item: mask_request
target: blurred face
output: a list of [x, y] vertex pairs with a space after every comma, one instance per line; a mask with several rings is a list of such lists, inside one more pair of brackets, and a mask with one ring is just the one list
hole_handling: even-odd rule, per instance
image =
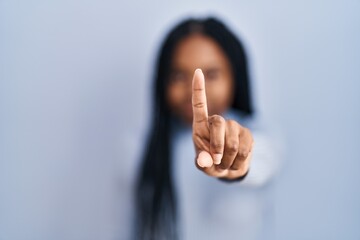
[[228, 59], [223, 51], [217, 43], [209, 37], [199, 34], [193, 34], [180, 41], [175, 49], [172, 60], [172, 65], [171, 72], [166, 94], [168, 104], [173, 113], [187, 123], [192, 123], [192, 107], [191, 103], [192, 93], [192, 80], [194, 72], [196, 68], [201, 68], [205, 76], [205, 81], [208, 109], [209, 115], [224, 113], [230, 106], [233, 100], [234, 90], [234, 82], [230, 64]]

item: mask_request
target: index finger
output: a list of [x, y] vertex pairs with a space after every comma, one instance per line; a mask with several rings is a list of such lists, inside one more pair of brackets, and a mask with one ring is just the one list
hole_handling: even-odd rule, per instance
[[204, 75], [201, 69], [196, 69], [194, 73], [192, 85], [192, 97], [193, 119], [193, 123], [194, 125], [205, 122], [207, 123], [208, 117], [207, 101], [206, 97], [205, 86], [205, 82]]

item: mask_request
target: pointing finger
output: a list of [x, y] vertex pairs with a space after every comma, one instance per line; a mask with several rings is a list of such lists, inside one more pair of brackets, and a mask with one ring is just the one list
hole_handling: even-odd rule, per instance
[[208, 115], [207, 102], [205, 90], [205, 81], [204, 76], [201, 69], [196, 69], [194, 75], [192, 85], [192, 96], [193, 118], [193, 125], [195, 126], [199, 124], [207, 123]]

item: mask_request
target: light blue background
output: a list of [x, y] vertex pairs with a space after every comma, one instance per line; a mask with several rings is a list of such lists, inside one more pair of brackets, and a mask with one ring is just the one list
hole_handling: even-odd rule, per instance
[[96, 1], [15, 1], [0, 0], [0, 239], [115, 239], [118, 234], [119, 215], [122, 195], [122, 179], [133, 178], [132, 174], [120, 174], [122, 166], [130, 160], [137, 159], [141, 150], [149, 119], [150, 86], [155, 55], [161, 38], [171, 26], [185, 16], [205, 16], [211, 13], [218, 15], [243, 38], [250, 57], [254, 91], [258, 111], [268, 128], [279, 133], [285, 143], [284, 165], [275, 186], [275, 216], [274, 231], [277, 239], [348, 239], [360, 239], [360, 19], [360, 2], [356, 0], [328, 1], [181, 1]]

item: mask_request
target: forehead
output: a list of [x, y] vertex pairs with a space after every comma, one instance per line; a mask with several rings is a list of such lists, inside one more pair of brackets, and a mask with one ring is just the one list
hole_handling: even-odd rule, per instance
[[224, 52], [218, 44], [212, 38], [199, 34], [192, 34], [179, 42], [174, 51], [172, 62], [173, 67], [180, 68], [186, 70], [192, 71], [196, 68], [201, 68], [205, 69], [211, 67], [222, 68], [229, 64], [226, 56]]

